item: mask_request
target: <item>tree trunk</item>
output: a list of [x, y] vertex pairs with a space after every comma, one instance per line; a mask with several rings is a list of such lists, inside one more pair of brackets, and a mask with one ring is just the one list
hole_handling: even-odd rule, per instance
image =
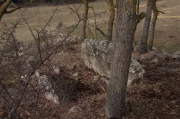
[[135, 5], [136, 7], [135, 0], [119, 0], [118, 3], [118, 14], [116, 32], [116, 42], [115, 40], [116, 45], [115, 46], [114, 59], [111, 65], [112, 69], [111, 68], [110, 80], [106, 97], [105, 112], [108, 118], [115, 119], [121, 119], [126, 113], [125, 98], [126, 88], [128, 77], [130, 63], [131, 59], [131, 55], [133, 47], [133, 41], [137, 23], [136, 18], [137, 20]]
[[115, 11], [114, 7], [115, 9], [113, 0], [109, 0], [109, 7], [110, 15], [108, 23], [107, 36], [107, 40], [110, 40], [111, 42], [112, 38], [113, 30], [113, 26], [115, 14]]
[[148, 35], [150, 23], [152, 10], [154, 2], [154, 0], [148, 0], [147, 8], [146, 11], [146, 15], [143, 28], [142, 34], [140, 42], [140, 45], [139, 54], [143, 54], [147, 53], [147, 45]]
[[85, 9], [84, 13], [83, 18], [82, 31], [81, 38], [83, 41], [86, 37], [86, 28], [88, 16], [88, 8], [89, 10], [88, 5], [88, 0], [83, 0], [84, 5]]
[[152, 50], [154, 38], [155, 29], [157, 17], [158, 15], [158, 11], [156, 7], [156, 0], [153, 7], [153, 17], [151, 25], [151, 28], [150, 37], [148, 41], [148, 47], [147, 45], [148, 50]]

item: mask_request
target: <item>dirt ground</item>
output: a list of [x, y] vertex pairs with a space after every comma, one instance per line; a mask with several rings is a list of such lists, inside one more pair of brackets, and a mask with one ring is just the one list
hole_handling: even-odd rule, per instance
[[[145, 69], [146, 73], [143, 80], [138, 84], [133, 85], [128, 88], [126, 97], [127, 99], [126, 103], [130, 113], [131, 114], [125, 118], [128, 119], [176, 119], [180, 118], [180, 93], [179, 89], [180, 85], [179, 86], [180, 76], [180, 61], [169, 58], [163, 59], [160, 63], [156, 64], [150, 63], [146, 61], [141, 62]], [[66, 70], [68, 70], [68, 75], [66, 77], [75, 79], [78, 83], [76, 84], [71, 96], [74, 97], [73, 101], [68, 102], [68, 104], [64, 103], [65, 107], [59, 107], [59, 111], [53, 117], [58, 119], [61, 114], [61, 118], [74, 119], [104, 119], [105, 117], [104, 111], [105, 97], [107, 86], [105, 83], [100, 80], [94, 80], [97, 74], [91, 70], [86, 68], [82, 58], [80, 52], [81, 43], [71, 43], [67, 45], [67, 49], [61, 56], [58, 61], [61, 67], [66, 67]], [[72, 113], [68, 113], [73, 106], [77, 106], [83, 109]], [[71, 75], [78, 72], [78, 77], [74, 78]], [[54, 58], [54, 62], [57, 62], [57, 58]]]
[[[61, 46], [59, 52], [52, 57], [49, 64], [53, 63], [60, 66], [60, 73], [58, 76], [54, 74], [49, 70], [43, 69], [42, 72], [50, 77], [55, 84], [54, 86], [55, 92], [59, 97], [60, 101], [60, 105], [56, 105], [52, 102], [45, 99], [43, 94], [41, 95], [36, 108], [36, 118], [41, 119], [50, 119], [48, 118], [57, 119], [104, 119], [105, 117], [104, 109], [105, 99], [105, 95], [107, 88], [107, 84], [100, 80], [93, 80], [99, 75], [87, 68], [84, 64], [84, 62], [81, 56], [81, 42], [72, 42], [66, 44], [66, 50], [62, 50]], [[146, 72], [143, 79], [137, 84], [132, 85], [127, 89], [126, 102], [129, 111], [129, 115], [123, 119], [176, 119], [180, 118], [180, 89], [179, 91], [180, 83], [180, 61], [176, 59], [169, 58], [162, 59], [158, 64], [152, 63], [148, 61], [140, 61]], [[36, 100], [32, 97], [29, 97], [30, 102], [28, 102], [28, 106], [24, 104], [24, 106], [21, 105], [18, 111], [20, 114], [18, 118], [32, 118], [33, 116], [34, 103], [33, 100]]]
[[[36, 96], [34, 90], [31, 85], [32, 85], [36, 88], [37, 86], [32, 82], [27, 89], [26, 92], [30, 92], [25, 94], [23, 99], [17, 111], [18, 116], [13, 119], [29, 119], [33, 118], [42, 119], [104, 119], [105, 117], [104, 109], [105, 99], [105, 95], [107, 88], [107, 84], [99, 79], [100, 80], [93, 80], [99, 75], [87, 68], [84, 64], [84, 62], [81, 56], [81, 42], [71, 42], [66, 44], [66, 50], [60, 47], [58, 52], [51, 58], [49, 63], [41, 69], [41, 73], [47, 75], [51, 80], [55, 90], [55, 93], [59, 96], [60, 104], [61, 105], [57, 105], [52, 102], [45, 99], [44, 92], [40, 89], [38, 99]], [[157, 64], [146, 61], [140, 61], [144, 68], [146, 72], [143, 79], [137, 84], [130, 86], [127, 91], [126, 99], [126, 103], [129, 111], [129, 115], [123, 119], [180, 119], [180, 82], [180, 60], [168, 58], [159, 60], [161, 61]], [[0, 113], [0, 118], [4, 119], [4, 117], [7, 117], [8, 111], [8, 105], [1, 106]], [[60, 66], [60, 75], [55, 75], [50, 67], [52, 67], [52, 63]], [[17, 90], [23, 90], [23, 82], [17, 88]], [[37, 87], [36, 91], [39, 89]], [[16, 93], [16, 90], [13, 91]]]
[[[34, 103], [30, 103], [28, 107], [22, 104], [18, 111], [21, 112], [18, 117], [19, 119], [32, 118], [34, 113], [37, 119], [50, 119], [48, 118], [57, 119], [104, 119], [105, 117], [104, 109], [105, 99], [105, 95], [107, 88], [106, 83], [99, 80], [93, 80], [99, 75], [87, 68], [84, 64], [81, 54], [81, 42], [72, 42], [66, 44], [66, 50], [60, 49], [58, 53], [51, 58], [51, 63], [56, 64], [60, 66], [60, 73], [57, 81], [57, 76], [52, 73], [48, 75], [56, 82], [55, 91], [60, 98], [60, 105], [58, 106], [49, 101], [42, 97], [38, 102], [36, 106], [36, 111], [37, 112], [33, 113]], [[163, 59], [160, 63], [156, 64], [150, 63], [146, 61], [141, 62], [146, 72], [144, 79], [140, 83], [130, 86], [127, 91], [126, 100], [127, 106], [129, 111], [129, 115], [123, 119], [180, 119], [180, 61], [169, 58], [167, 59]], [[159, 0], [157, 5], [159, 9], [165, 12], [167, 14], [160, 14], [159, 18], [157, 22], [155, 38], [156, 39], [155, 44], [158, 48], [162, 48], [169, 49], [170, 53], [180, 49], [180, 48], [176, 46], [180, 46], [180, 35], [179, 37], [180, 29], [180, 0]], [[143, 21], [138, 25], [135, 41], [139, 38], [142, 31]], [[5, 108], [0, 109], [0, 119], [8, 115], [6, 111], [5, 113]], [[141, 9], [145, 9], [145, 4], [142, 4]], [[72, 107], [76, 107], [74, 111], [71, 111]], [[28, 100], [34, 100], [31, 96]], [[43, 72], [47, 74], [48, 70]]]

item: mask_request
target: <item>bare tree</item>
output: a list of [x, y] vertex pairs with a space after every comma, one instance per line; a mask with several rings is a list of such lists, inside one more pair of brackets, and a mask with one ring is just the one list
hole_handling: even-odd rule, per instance
[[106, 97], [105, 112], [107, 116], [111, 119], [122, 119], [123, 116], [126, 115], [127, 111], [125, 104], [125, 98], [126, 88], [128, 77], [129, 68], [131, 59], [131, 55], [133, 47], [133, 43], [134, 35], [136, 28], [137, 24], [136, 5], [137, 0], [120, 0], [122, 1], [118, 1], [118, 9], [117, 14], [118, 14], [116, 30], [116, 39], [115, 43], [116, 43], [115, 47], [114, 56], [114, 60], [112, 63], [112, 68], [110, 76], [110, 80]]
[[139, 54], [142, 54], [147, 53], [147, 44], [149, 29], [151, 17], [152, 9], [154, 5], [155, 0], [148, 0], [146, 12], [146, 15], [143, 28], [142, 35], [140, 41], [140, 45]]
[[153, 16], [151, 25], [150, 36], [148, 40], [148, 45], [147, 43], [148, 47], [147, 45], [148, 50], [152, 50], [154, 39], [155, 28], [158, 14], [161, 13], [165, 14], [164, 13], [164, 12], [158, 10], [156, 5], [156, 1], [158, 0], [155, 0], [153, 8]]
[[[46, 66], [49, 59], [53, 54], [56, 54], [58, 49], [62, 46], [62, 42], [67, 38], [80, 23], [80, 19], [77, 24], [67, 33], [67, 36], [62, 39], [63, 40], [55, 43], [57, 44], [43, 45], [45, 44], [43, 43], [47, 41], [42, 42], [42, 40], [52, 40], [53, 39], [48, 39], [51, 34], [53, 34], [54, 33], [43, 34], [46, 30], [46, 28], [50, 23], [55, 14], [58, 9], [58, 5], [55, 10], [53, 12], [49, 19], [43, 27], [43, 28], [39, 29], [35, 29], [36, 31], [37, 32], [33, 32], [24, 13], [26, 10], [22, 10], [18, 9], [20, 16], [19, 20], [17, 20], [17, 23], [13, 24], [13, 27], [8, 28], [8, 34], [6, 33], [7, 36], [12, 38], [12, 44], [16, 53], [14, 57], [6, 57], [2, 50], [2, 52], [0, 58], [0, 98], [1, 102], [0, 103], [0, 108], [2, 107], [1, 106], [6, 107], [7, 114], [5, 115], [10, 119], [17, 119], [21, 117], [18, 117], [18, 116], [28, 110], [29, 117], [25, 117], [28, 118], [39, 118], [37, 117], [38, 107], [38, 101], [40, 100], [42, 93], [45, 93], [43, 91], [38, 89], [37, 87], [38, 83], [37, 80], [33, 80], [33, 76], [36, 70], [40, 68], [41, 67]], [[17, 44], [16, 39], [13, 35], [15, 31], [17, 25], [22, 22], [23, 20], [28, 27], [35, 41], [35, 43], [29, 46], [30, 49], [25, 49], [24, 47], [23, 51], [24, 55], [17, 57], [18, 55], [18, 48]], [[33, 110], [30, 109], [30, 110], [26, 108], [29, 103], [33, 104]], [[54, 115], [57, 110], [53, 110], [54, 112], [50, 115], [49, 119], [50, 118]], [[33, 60], [31, 64], [28, 60], [29, 60], [32, 56]], [[14, 85], [10, 87], [6, 84], [9, 83], [9, 85]], [[48, 37], [47, 39], [43, 39], [44, 37]], [[23, 112], [20, 110], [24, 108]], [[26, 107], [22, 107], [23, 104]], [[45, 35], [43, 37], [40, 35], [43, 35]], [[51, 67], [53, 66], [49, 66], [47, 67]], [[64, 99], [62, 99], [63, 103]], [[56, 107], [59, 108], [59, 106]]]
[[87, 0], [81, 0], [81, 1], [84, 5], [84, 13], [82, 17], [78, 11], [78, 9], [74, 8], [76, 9], [74, 9], [68, 5], [65, 1], [65, 0], [62, 1], [66, 4], [66, 5], [72, 12], [76, 14], [79, 20], [80, 21], [84, 22], [82, 24], [81, 40], [84, 40], [86, 37], [86, 30], [88, 18], [89, 3], [89, 1]]

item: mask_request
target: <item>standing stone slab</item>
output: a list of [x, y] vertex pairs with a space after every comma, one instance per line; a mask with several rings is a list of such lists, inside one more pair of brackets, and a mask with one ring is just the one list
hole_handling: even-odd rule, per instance
[[[110, 78], [111, 65], [111, 61], [113, 60], [114, 53], [115, 43], [107, 40], [97, 40], [85, 39], [83, 43], [82, 42], [81, 52], [85, 62], [85, 64], [88, 68], [92, 69], [99, 74], [108, 78]], [[129, 71], [128, 86], [132, 83], [135, 82], [140, 79], [143, 78], [143, 75], [145, 72], [141, 65], [137, 60], [133, 59], [131, 59], [131, 63]]]

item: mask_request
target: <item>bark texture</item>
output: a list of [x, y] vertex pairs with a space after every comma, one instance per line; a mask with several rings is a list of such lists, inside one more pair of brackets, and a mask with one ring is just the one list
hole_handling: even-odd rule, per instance
[[137, 23], [136, 9], [133, 9], [136, 7], [135, 0], [119, 0], [118, 3], [118, 14], [116, 32], [115, 50], [114, 55], [114, 59], [112, 63], [112, 69], [110, 75], [110, 80], [106, 97], [105, 111], [108, 118], [113, 119], [121, 119], [126, 113], [125, 98], [126, 88], [128, 77], [129, 68], [131, 59], [131, 55], [133, 47], [133, 41]]
[[157, 18], [158, 14], [158, 11], [156, 7], [156, 0], [155, 1], [153, 8], [153, 16], [151, 25], [150, 36], [148, 42], [148, 47], [147, 45], [148, 50], [152, 50], [154, 40], [154, 36], [156, 23]]
[[149, 29], [151, 19], [151, 15], [154, 2], [154, 0], [148, 0], [147, 8], [146, 11], [146, 15], [143, 28], [142, 35], [140, 41], [140, 45], [139, 54], [143, 54], [147, 53], [147, 44]]
[[112, 40], [113, 28], [114, 21], [115, 13], [115, 9], [113, 0], [109, 0], [109, 7], [110, 15], [108, 23], [107, 36], [107, 40], [111, 40], [110, 41]]

